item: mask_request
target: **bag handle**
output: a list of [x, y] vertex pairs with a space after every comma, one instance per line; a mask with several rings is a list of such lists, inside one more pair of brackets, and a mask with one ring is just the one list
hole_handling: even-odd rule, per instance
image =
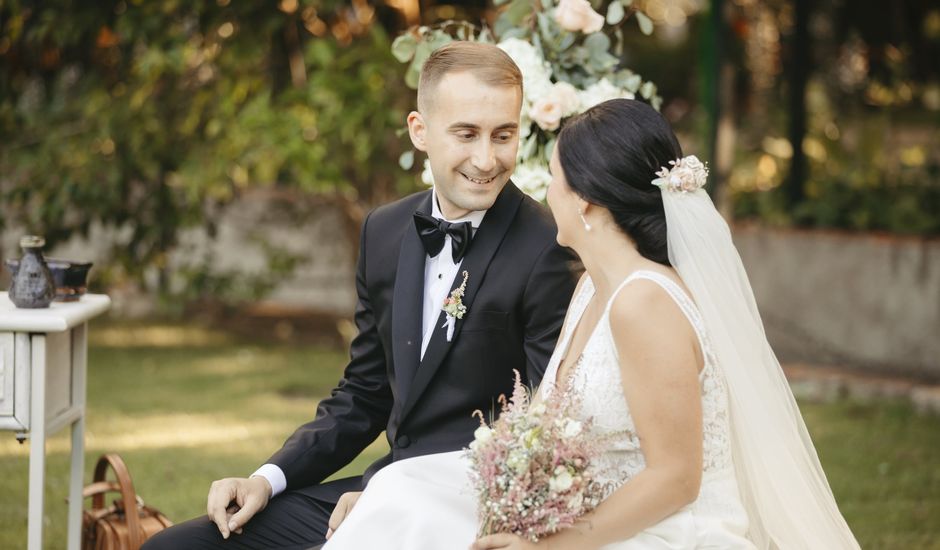
[[[101, 456], [96, 465], [92, 484], [83, 490], [83, 496], [92, 496], [93, 509], [104, 508], [104, 493], [112, 490], [119, 489], [124, 503], [124, 513], [127, 523], [129, 539], [128, 543], [130, 548], [136, 549], [142, 546], [140, 521], [135, 490], [128, 469], [119, 455], [112, 453], [108, 453]], [[114, 471], [117, 478], [117, 488], [113, 482], [106, 481], [106, 472], [109, 466]]]

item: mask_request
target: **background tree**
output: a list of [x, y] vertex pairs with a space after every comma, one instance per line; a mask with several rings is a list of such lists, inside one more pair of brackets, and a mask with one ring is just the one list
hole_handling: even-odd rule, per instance
[[147, 266], [161, 267], [160, 288], [167, 289], [166, 259], [184, 228], [206, 226], [211, 233], [221, 208], [247, 190], [264, 188], [307, 196], [333, 204], [343, 213], [351, 236], [357, 234], [364, 211], [415, 186], [414, 179], [396, 165], [404, 144], [396, 135], [413, 100], [390, 53], [387, 27], [394, 31], [398, 24], [391, 10], [379, 25], [377, 10], [363, 0], [347, 3], [331, 0], [252, 2], [109, 1], [89, 3], [55, 0], [47, 2], [0, 2], [0, 140], [4, 144], [0, 153], [0, 223], [15, 222], [43, 235], [53, 244], [76, 233], [86, 235], [94, 222], [123, 229], [124, 238], [113, 254], [128, 277], [140, 277]]

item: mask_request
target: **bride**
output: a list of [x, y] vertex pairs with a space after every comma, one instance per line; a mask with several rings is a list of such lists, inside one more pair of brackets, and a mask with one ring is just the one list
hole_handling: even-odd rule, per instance
[[375, 474], [363, 494], [344, 494], [330, 523], [333, 529], [325, 550], [380, 548], [408, 550], [472, 549], [634, 549], [737, 548], [826, 549], [859, 548], [837, 507], [796, 404], [777, 361], [768, 344], [750, 286], [727, 227], [703, 188], [707, 171], [695, 157], [683, 157], [677, 139], [661, 115], [642, 102], [620, 99], [604, 102], [570, 121], [561, 132], [550, 165], [553, 177], [547, 199], [558, 227], [558, 242], [576, 250], [586, 267], [536, 399], [546, 400], [568, 388], [581, 395], [578, 417], [591, 420], [596, 435], [612, 442], [598, 462], [596, 477], [613, 487], [600, 505], [575, 525], [534, 543], [511, 534], [489, 535], [476, 540], [477, 514], [467, 475], [468, 462], [460, 451], [398, 461]]

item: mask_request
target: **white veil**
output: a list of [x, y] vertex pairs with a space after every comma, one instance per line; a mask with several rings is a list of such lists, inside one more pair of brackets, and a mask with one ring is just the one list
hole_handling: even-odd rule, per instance
[[750, 520], [749, 538], [761, 549], [833, 549], [860, 548], [837, 506], [792, 393], [766, 337], [750, 284], [726, 223], [702, 188], [687, 191], [661, 186], [666, 218], [669, 259], [690, 291], [701, 312], [728, 388], [733, 459], [742, 498]]

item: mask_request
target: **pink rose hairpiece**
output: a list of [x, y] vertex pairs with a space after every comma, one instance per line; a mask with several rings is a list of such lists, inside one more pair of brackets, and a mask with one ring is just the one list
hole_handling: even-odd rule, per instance
[[650, 182], [665, 191], [687, 193], [696, 191], [704, 187], [709, 172], [707, 166], [694, 155], [690, 155], [670, 162], [671, 168], [663, 167], [655, 173], [659, 177]]

